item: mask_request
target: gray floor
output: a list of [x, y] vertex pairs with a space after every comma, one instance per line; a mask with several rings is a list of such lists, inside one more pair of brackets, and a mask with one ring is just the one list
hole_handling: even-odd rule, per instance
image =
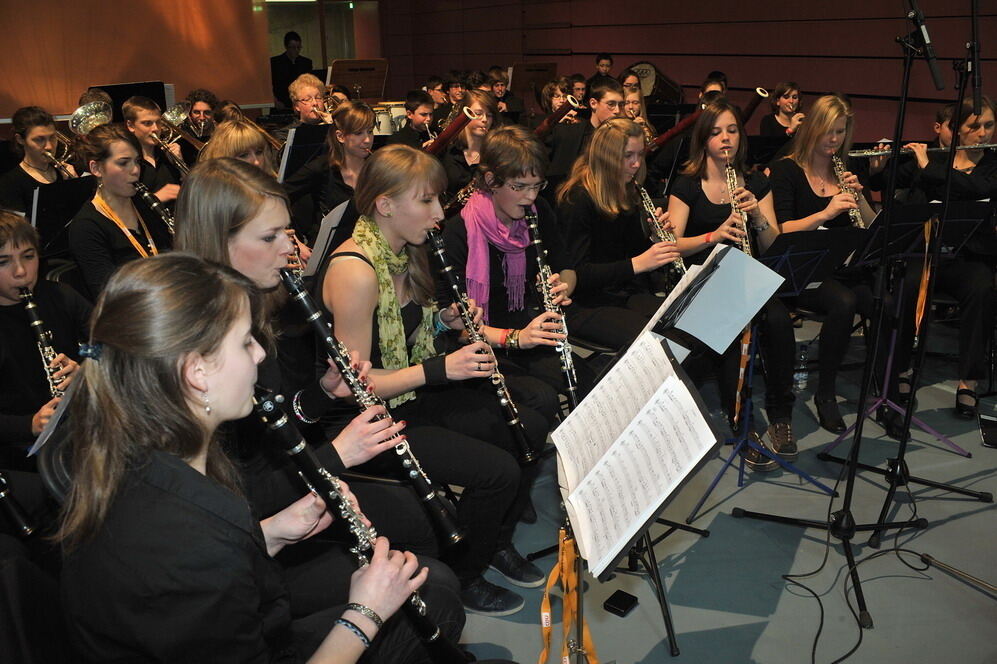
[[[671, 607], [683, 663], [808, 662], [820, 619], [820, 609], [814, 597], [782, 580], [781, 575], [819, 572], [802, 581], [820, 596], [825, 611], [816, 662], [831, 662], [847, 653], [861, 636], [844, 596], [847, 567], [841, 546], [822, 531], [731, 517], [735, 507], [821, 521], [827, 517], [829, 497], [797, 476], [781, 470], [763, 475], [747, 475], [743, 487], [737, 487], [737, 470], [728, 470], [693, 525], [710, 530], [708, 539], [678, 531], [655, 547]], [[898, 560], [892, 534], [883, 538], [882, 554], [859, 564], [862, 586], [875, 628], [861, 631], [862, 645], [848, 661], [887, 663], [934, 662], [997, 663], [997, 598], [936, 568], [917, 572]], [[906, 522], [914, 510], [930, 522], [926, 529], [901, 532], [898, 546], [929, 555], [993, 584], [997, 583], [995, 505], [914, 484], [894, 502], [890, 519]], [[959, 456], [925, 433], [915, 430], [907, 457], [911, 474], [977, 491], [997, 492], [997, 450], [981, 447], [978, 425], [951, 416], [955, 387], [952, 360], [930, 359], [916, 415], [973, 454], [971, 459]], [[585, 606], [600, 662], [670, 662], [660, 611], [647, 576], [623, 573], [603, 584], [589, 577]], [[541, 589], [522, 591], [527, 601], [524, 611], [503, 619], [469, 616], [463, 639], [480, 658], [493, 657], [536, 663], [541, 647], [539, 620]], [[816, 376], [811, 375], [810, 388], [799, 394], [793, 425], [800, 442], [799, 467], [827, 484], [834, 484], [841, 467], [817, 460], [816, 453], [833, 438], [817, 425], [811, 398]], [[560, 517], [552, 461], [548, 461], [533, 493], [540, 521], [517, 528], [516, 545], [525, 554], [553, 543]], [[852, 511], [857, 523], [875, 522], [884, 501], [883, 479], [862, 471], [856, 479]], [[683, 522], [723, 463], [718, 459], [708, 463], [661, 516]], [[867, 422], [860, 460], [880, 466], [898, 447], [875, 423]], [[848, 424], [855, 420], [860, 371], [846, 371], [839, 378], [842, 411]], [[639, 597], [639, 605], [624, 619], [602, 609], [604, 600], [619, 588]], [[954, 330], [938, 325], [931, 349], [954, 352]], [[854, 541], [855, 556], [862, 561], [875, 552], [861, 532]], [[702, 391], [708, 405], [716, 409], [716, 385], [708, 383]], [[561, 623], [556, 623], [553, 662], [560, 656]], [[813, 338], [817, 330], [810, 324], [796, 331], [799, 339]], [[995, 413], [994, 400], [983, 401], [982, 412]], [[858, 337], [852, 347], [857, 358], [864, 352]], [[554, 555], [538, 561], [549, 572]], [[916, 555], [905, 556], [914, 567], [922, 567]], [[555, 619], [560, 617], [560, 603], [554, 599]], [[656, 525], [651, 532], [656, 536], [666, 529]], [[489, 579], [500, 584], [500, 577], [489, 571]], [[847, 455], [847, 445], [840, 445], [837, 454]]]

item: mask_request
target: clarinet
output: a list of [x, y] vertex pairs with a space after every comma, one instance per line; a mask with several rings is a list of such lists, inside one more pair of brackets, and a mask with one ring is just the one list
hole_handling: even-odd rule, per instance
[[547, 252], [543, 245], [538, 226], [538, 217], [533, 211], [527, 211], [526, 220], [531, 237], [531, 241], [535, 248], [538, 271], [538, 280], [536, 286], [545, 310], [561, 315], [561, 333], [565, 335], [565, 339], [558, 342], [554, 349], [559, 353], [561, 362], [561, 370], [565, 377], [567, 394], [572, 410], [578, 406], [577, 379], [574, 364], [571, 344], [567, 337], [568, 333], [564, 314], [559, 304], [555, 303], [549, 279], [552, 275], [551, 269], [546, 260]]
[[[658, 242], [676, 242], [676, 237], [671, 231], [666, 229], [664, 225], [660, 223], [655, 212], [655, 207], [645, 188], [634, 180], [634, 185], [639, 196], [650, 226]], [[681, 278], [686, 272], [686, 267], [683, 259], [680, 255], [671, 265], [671, 269], [675, 271], [677, 277]]]
[[[375, 406], [387, 407], [384, 401], [368, 389], [368, 385], [351, 365], [348, 349], [333, 335], [330, 321], [317, 307], [314, 301], [291, 270], [284, 268], [280, 270], [280, 278], [291, 297], [298, 305], [324, 345], [328, 357], [333, 360], [361, 409], [365, 410]], [[405, 439], [396, 436], [395, 453], [399, 458], [403, 471], [441, 533], [449, 544], [455, 544], [463, 539], [464, 533], [454, 520], [452, 509], [443, 500], [414, 455]], [[391, 419], [390, 413], [386, 413], [381, 419]]]
[[[449, 285], [468, 336], [470, 343], [487, 342], [478, 325], [473, 319], [466, 295], [460, 287], [457, 276], [446, 254], [442, 237], [438, 231], [430, 229], [427, 233], [435, 254], [441, 265], [440, 271]], [[507, 387], [504, 377], [499, 368], [497, 358], [489, 351], [494, 361], [494, 368], [490, 379], [505, 413], [506, 422], [509, 427], [520, 453], [520, 463], [524, 465], [534, 461], [536, 456], [525, 435], [525, 431], [516, 405]]]
[[157, 213], [167, 228], [171, 235], [175, 234], [175, 228], [174, 219], [171, 213], [168, 209], [158, 198], [153, 195], [143, 183], [136, 181], [133, 185], [137, 194], [147, 206]]
[[[835, 174], [841, 192], [851, 195], [857, 204], [859, 203], [859, 194], [849, 187], [844, 183], [845, 166], [841, 158], [834, 154], [831, 159], [834, 174]], [[861, 229], [865, 229], [865, 224], [861, 214], [861, 210], [856, 208], [848, 211], [851, 222], [854, 227]]]
[[51, 365], [57, 355], [52, 345], [52, 334], [46, 327], [39, 314], [31, 292], [28, 288], [19, 288], [19, 295], [25, 304], [25, 310], [30, 320], [30, 326], [36, 337], [36, 342], [44, 367], [51, 395], [54, 398], [63, 397], [64, 391], [60, 386], [65, 377], [55, 378], [54, 374], [60, 369]]
[[20, 537], [27, 538], [35, 532], [35, 528], [32, 524], [24, 509], [12, 493], [10, 485], [5, 474], [0, 471], [0, 508], [6, 515]]
[[[359, 567], [367, 567], [377, 534], [373, 526], [369, 527], [364, 524], [361, 515], [344, 496], [340, 480], [323, 467], [296, 427], [278, 405], [283, 402], [283, 397], [257, 385], [254, 401], [256, 412], [283, 449], [296, 465], [300, 476], [309, 489], [321, 496], [326, 503], [330, 512], [337, 511], [348, 527], [349, 531], [356, 541], [349, 551], [355, 555]], [[443, 636], [441, 630], [428, 616], [425, 602], [417, 592], [413, 593], [402, 607], [414, 630], [421, 638], [433, 662], [440, 664], [462, 664], [468, 661], [466, 656]]]

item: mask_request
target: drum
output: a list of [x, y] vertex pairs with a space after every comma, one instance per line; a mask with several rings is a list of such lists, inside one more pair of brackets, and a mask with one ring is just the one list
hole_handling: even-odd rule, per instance
[[375, 122], [374, 135], [390, 135], [394, 133], [391, 115], [388, 108], [381, 105], [372, 107], [375, 115]]

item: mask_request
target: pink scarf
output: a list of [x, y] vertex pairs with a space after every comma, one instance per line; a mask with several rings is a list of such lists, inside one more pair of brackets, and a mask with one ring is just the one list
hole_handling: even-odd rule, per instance
[[468, 251], [466, 274], [468, 294], [483, 310], [483, 320], [487, 323], [489, 319], [490, 268], [489, 259], [489, 243], [503, 252], [502, 266], [509, 311], [515, 311], [524, 309], [526, 269], [525, 250], [530, 241], [528, 228], [525, 219], [515, 220], [509, 228], [499, 220], [495, 212], [491, 193], [476, 190], [462, 209], [461, 215], [465, 223]]

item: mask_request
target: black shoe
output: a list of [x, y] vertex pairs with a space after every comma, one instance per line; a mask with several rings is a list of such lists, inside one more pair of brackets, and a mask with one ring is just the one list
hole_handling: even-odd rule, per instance
[[528, 524], [535, 524], [538, 518], [536, 510], [531, 499], [527, 503], [522, 512], [519, 521]]
[[496, 552], [489, 567], [502, 575], [511, 583], [520, 587], [531, 588], [542, 586], [545, 581], [545, 575], [538, 567], [521, 556], [512, 545]]
[[483, 577], [478, 577], [460, 592], [462, 604], [467, 612], [482, 615], [497, 617], [511, 615], [521, 610], [525, 604], [523, 598], [514, 592], [486, 581]]
[[[768, 472], [776, 470], [779, 466], [778, 462], [771, 458], [763, 454], [750, 445], [745, 442], [740, 451], [740, 455], [748, 467], [752, 470], [758, 472]], [[763, 449], [769, 449], [757, 433], [753, 431], [748, 434], [751, 441]]]
[[[963, 419], [972, 419], [977, 417], [978, 411], [978, 396], [974, 390], [963, 388], [959, 388], [956, 394], [956, 401], [954, 409], [954, 414]], [[959, 396], [966, 396], [972, 398], [972, 403], [968, 403], [960, 400]]]
[[880, 406], [876, 412], [875, 420], [879, 425], [883, 427], [887, 436], [896, 440], [901, 440], [903, 433], [903, 415], [892, 409], [887, 406]]
[[[895, 402], [899, 405], [906, 407], [910, 401], [911, 397], [912, 385], [910, 376], [897, 376], [897, 394]], [[906, 387], [906, 391], [902, 391], [902, 387]]]
[[825, 400], [815, 395], [814, 400], [818, 421], [822, 428], [832, 433], [839, 434], [844, 432], [847, 428], [840, 414], [835, 397]]

